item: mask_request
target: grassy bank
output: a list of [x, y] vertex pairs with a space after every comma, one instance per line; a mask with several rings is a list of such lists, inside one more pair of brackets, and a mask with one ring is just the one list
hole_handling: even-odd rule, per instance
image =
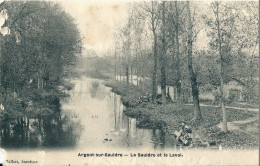
[[62, 80], [58, 85], [49, 86], [49, 87], [44, 89], [40, 89], [33, 87], [26, 89], [20, 90], [20, 93], [15, 95], [15, 97], [12, 92], [7, 91], [3, 97], [1, 102], [5, 109], [0, 111], [0, 120], [3, 120], [5, 118], [14, 118], [12, 119], [19, 118], [27, 117], [30, 118], [42, 118], [53, 115], [55, 113], [59, 111], [60, 111], [60, 99], [70, 96], [64, 91], [68, 91], [72, 89], [74, 85], [68, 81]]
[[[222, 113], [219, 108], [207, 107], [201, 107], [201, 111], [203, 119], [197, 122], [191, 122], [193, 114], [193, 106], [183, 106], [182, 108], [178, 108], [174, 103], [170, 103], [163, 105], [154, 104], [150, 103], [139, 103], [138, 97], [148, 92], [146, 89], [130, 85], [127, 87], [126, 83], [115, 81], [106, 82], [106, 86], [112, 87], [112, 91], [122, 96], [121, 99], [122, 102], [127, 108], [124, 113], [130, 117], [134, 117], [138, 119], [138, 126], [144, 128], [162, 128], [171, 134], [176, 130], [179, 130], [181, 126], [181, 122], [185, 122], [192, 126], [193, 131], [201, 137], [203, 141], [215, 141], [220, 144], [225, 148], [258, 148], [258, 132], [254, 133], [237, 131], [230, 131], [227, 133], [222, 133], [217, 126], [221, 121], [222, 117]], [[243, 120], [254, 117], [258, 117], [258, 113], [254, 112], [237, 110], [231, 109], [227, 109], [227, 118], [229, 122]], [[254, 122], [254, 123], [258, 123], [258, 120]]]

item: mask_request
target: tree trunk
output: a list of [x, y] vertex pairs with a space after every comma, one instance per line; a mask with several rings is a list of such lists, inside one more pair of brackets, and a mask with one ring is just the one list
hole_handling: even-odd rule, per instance
[[193, 102], [194, 108], [194, 115], [192, 120], [196, 120], [201, 119], [201, 113], [199, 103], [199, 91], [197, 85], [197, 79], [195, 74], [193, 70], [192, 63], [192, 41], [193, 43], [192, 34], [192, 27], [191, 18], [190, 7], [190, 3], [191, 2], [187, 1], [187, 6], [186, 4], [188, 15], [188, 51], [187, 55], [188, 63], [188, 69], [190, 76], [191, 85], [192, 89]]
[[129, 54], [128, 53], [127, 60], [127, 85], [129, 85], [129, 67], [131, 67], [131, 63], [130, 65], [131, 61], [131, 21], [129, 16], [128, 25], [128, 38], [129, 36], [128, 41], [127, 45], [128, 44], [127, 46], [128, 50], [127, 50]]
[[[118, 72], [119, 70], [119, 79], [120, 83], [122, 80], [122, 76], [121, 71], [122, 73], [122, 68], [121, 67], [123, 66], [120, 65], [119, 68]], [[120, 55], [119, 54], [119, 65], [120, 63], [121, 65], [122, 59]]]
[[[139, 48], [136, 49], [135, 63], [135, 68], [136, 82], [136, 86], [140, 85], [138, 83], [138, 76], [139, 78], [138, 74], [139, 75], [138, 71], [139, 67], [138, 62], [138, 55], [139, 53], [138, 52]], [[140, 41], [139, 44], [140, 46]]]
[[131, 62], [131, 69], [130, 67], [131, 71], [130, 69], [131, 73], [130, 75], [131, 83], [132, 85], [133, 83], [133, 66]]
[[41, 79], [41, 89], [45, 88], [44, 87], [44, 81], [42, 77]]
[[162, 4], [162, 25], [163, 23], [162, 28], [162, 53], [160, 57], [161, 67], [161, 88], [162, 98], [162, 102], [163, 104], [166, 103], [166, 72], [165, 68], [166, 66], [165, 62], [166, 54], [166, 50], [165, 31], [166, 24], [165, 17], [165, 1], [163, 1]]
[[222, 129], [223, 132], [227, 132], [228, 131], [227, 124], [227, 120], [225, 106], [225, 102], [223, 90], [224, 85], [223, 78], [223, 61], [222, 48], [222, 44], [220, 28], [219, 11], [219, 2], [216, 2], [216, 6], [217, 10], [216, 8], [217, 21], [216, 19], [217, 23], [218, 39], [218, 47], [220, 48], [218, 48], [220, 60], [220, 96], [222, 112], [223, 116]]
[[152, 81], [152, 89], [153, 87], [152, 91], [153, 95], [152, 96], [153, 103], [157, 102], [156, 101], [157, 91], [157, 37], [155, 33], [154, 34], [154, 54], [153, 52], [154, 64], [153, 74]]
[[[129, 85], [129, 65], [128, 64], [126, 65], [126, 81], [127, 81], [127, 85]], [[128, 63], [128, 62], [127, 62]]]
[[152, 23], [152, 28], [154, 40], [153, 52], [154, 66], [153, 70], [152, 85], [152, 100], [154, 104], [156, 102], [157, 90], [157, 62], [158, 64], [157, 59], [157, 38], [155, 26], [155, 19], [154, 15], [153, 11], [154, 13], [154, 8], [153, 3], [155, 2], [152, 2], [152, 21], [151, 19]]
[[137, 67], [136, 72], [136, 81], [137, 79], [136, 85], [139, 86], [139, 75], [138, 71], [139, 73], [138, 68], [140, 67]]
[[258, 42], [256, 42], [254, 49], [253, 49], [250, 61], [249, 68], [249, 73], [248, 73], [246, 86], [247, 90], [247, 102], [250, 103], [253, 101], [251, 100], [254, 93], [254, 82], [253, 78], [254, 74], [253, 67], [254, 58], [254, 54], [256, 47], [258, 44]]
[[175, 25], [175, 30], [176, 36], [175, 34], [176, 40], [175, 38], [176, 44], [176, 49], [175, 47], [176, 54], [175, 52], [176, 58], [176, 63], [177, 77], [176, 81], [177, 95], [177, 104], [180, 108], [182, 105], [182, 97], [181, 80], [181, 76], [180, 65], [179, 48], [179, 16], [178, 5], [177, 1], [175, 1], [176, 19], [175, 17], [176, 24], [175, 22], [176, 27]]
[[40, 89], [40, 77], [38, 75], [37, 84], [38, 89]]
[[115, 66], [114, 72], [115, 76], [115, 80], [117, 80], [117, 62], [116, 49], [115, 51], [114, 57], [115, 59], [115, 64], [114, 68]]
[[222, 76], [221, 74], [220, 79], [221, 86], [220, 89], [221, 103], [222, 112], [223, 116], [223, 120], [222, 124], [223, 122], [222, 130], [223, 132], [227, 132], [228, 131], [227, 124], [227, 119], [225, 107], [225, 103], [223, 91], [223, 83], [224, 85]]

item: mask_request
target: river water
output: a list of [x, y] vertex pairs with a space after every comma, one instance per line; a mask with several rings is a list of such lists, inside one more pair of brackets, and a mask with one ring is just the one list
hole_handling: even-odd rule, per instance
[[123, 113], [124, 107], [120, 100], [120, 96], [112, 92], [111, 93], [111, 88], [105, 86], [101, 80], [93, 79], [85, 77], [81, 77], [70, 81], [74, 84], [74, 88], [68, 92], [70, 96], [61, 100], [61, 111], [54, 114], [46, 118], [40, 119], [22, 118], [21, 120], [6, 118], [5, 123], [1, 121], [1, 146], [4, 147], [38, 148], [62, 148], [85, 149], [96, 148], [109, 149], [113, 148], [126, 149], [152, 149], [150, 150], [173, 148], [175, 143], [168, 134], [158, 129], [141, 129], [137, 127], [138, 119], [128, 117]]
[[165, 134], [162, 130], [156, 129], [141, 129], [137, 127], [138, 119], [127, 117], [123, 112], [125, 106], [121, 103], [120, 96], [112, 92], [111, 93], [111, 88], [105, 86], [101, 80], [96, 80], [84, 77], [73, 81], [75, 85], [74, 89], [70, 91], [70, 98], [62, 104], [62, 110], [65, 112], [72, 112], [77, 116], [77, 120], [81, 125], [82, 129], [80, 138], [76, 148], [82, 149], [95, 147], [98, 148], [113, 148], [136, 149], [140, 148], [151, 149], [162, 149], [166, 147], [174, 147], [174, 142], [170, 138], [166, 132]]

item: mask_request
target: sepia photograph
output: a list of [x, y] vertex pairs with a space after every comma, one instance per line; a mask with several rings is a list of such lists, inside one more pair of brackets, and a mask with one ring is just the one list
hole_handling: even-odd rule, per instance
[[37, 165], [46, 166], [137, 165], [259, 165], [259, 21], [259, 1], [220, 1], [210, 0], [199, 1], [195, 0], [185, 1], [147, 1], [135, 0], [130, 1], [102, 0], [63, 0], [30, 1], [26, 0], [1, 0], [0, 6], [0, 166], [32, 166]]

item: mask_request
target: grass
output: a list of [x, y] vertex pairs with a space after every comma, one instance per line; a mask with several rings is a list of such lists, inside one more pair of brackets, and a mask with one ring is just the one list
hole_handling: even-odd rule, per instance
[[[223, 148], [258, 148], [258, 139], [249, 134], [237, 131], [231, 131], [223, 134], [217, 126], [222, 120], [222, 113], [220, 108], [206, 107], [201, 107], [202, 120], [193, 122], [191, 120], [193, 116], [193, 106], [184, 106], [181, 108], [179, 108], [173, 103], [162, 105], [155, 104], [149, 103], [139, 103], [139, 97], [148, 91], [143, 88], [138, 87], [131, 85], [127, 86], [124, 82], [114, 81], [110, 81], [106, 83], [106, 86], [112, 87], [112, 91], [120, 95], [121, 95], [121, 101], [127, 108], [124, 113], [127, 115], [138, 119], [137, 127], [146, 128], [161, 128], [166, 130], [167, 132], [172, 133], [176, 130], [179, 130], [181, 126], [181, 122], [184, 122], [192, 126], [193, 131], [199, 133], [201, 137], [207, 140], [211, 141], [215, 141], [223, 146]], [[254, 112], [247, 111], [243, 111], [232, 109], [227, 108], [227, 116], [228, 122], [243, 120], [253, 117], [258, 116], [258, 113]]]
[[136, 87], [136, 86], [129, 84], [128, 87], [125, 83], [117, 81], [109, 81], [108, 83], [107, 81], [105, 85], [112, 88], [112, 92], [117, 93], [115, 94], [121, 95], [121, 100], [124, 105], [128, 107], [136, 107], [141, 104], [139, 102], [139, 97], [145, 94], [148, 91], [145, 91], [141, 88]]

